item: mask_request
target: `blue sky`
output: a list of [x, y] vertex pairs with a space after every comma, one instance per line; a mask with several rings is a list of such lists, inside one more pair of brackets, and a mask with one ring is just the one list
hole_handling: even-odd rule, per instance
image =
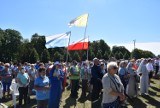
[[[147, 43], [160, 42], [160, 0], [0, 0], [0, 14], [1, 12], [0, 19], [0, 28], [5, 29], [9, 28], [17, 30], [22, 34], [23, 38], [27, 38], [30, 39], [33, 34], [37, 33], [41, 35], [48, 35], [59, 34], [68, 31], [72, 32], [71, 42], [78, 40], [84, 36], [84, 28], [79, 28], [75, 27], [69, 28], [68, 25], [69, 21], [80, 15], [85, 13], [89, 13], [89, 18], [88, 23], [87, 34], [90, 38], [91, 41], [95, 40], [104, 39], [108, 44], [112, 44], [116, 45], [126, 43], [133, 43], [133, 40], [136, 39], [136, 43]], [[153, 52], [158, 54], [159, 52]], [[160, 47], [156, 46], [160, 49]], [[133, 48], [133, 46], [130, 47]]]

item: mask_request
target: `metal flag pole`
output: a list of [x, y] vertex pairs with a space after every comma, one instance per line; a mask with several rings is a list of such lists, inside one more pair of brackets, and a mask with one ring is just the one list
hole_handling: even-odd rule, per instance
[[[69, 52], [67, 47], [66, 49], [67, 54], [66, 57], [66, 64], [68, 62], [68, 58]], [[71, 31], [69, 32], [69, 36], [68, 47], [70, 43]]]
[[[88, 19], [89, 15], [88, 13], [87, 21], [84, 33], [84, 41], [86, 38], [86, 33], [88, 25]], [[83, 42], [83, 46], [82, 51], [84, 48], [84, 44]], [[88, 59], [88, 54], [87, 56], [87, 61]], [[88, 52], [88, 49], [87, 50]]]
[[[87, 50], [87, 62], [88, 60], [88, 59], [89, 47]], [[89, 35], [88, 37], [88, 44], [89, 44]], [[89, 45], [88, 45], [88, 46], [89, 46]]]

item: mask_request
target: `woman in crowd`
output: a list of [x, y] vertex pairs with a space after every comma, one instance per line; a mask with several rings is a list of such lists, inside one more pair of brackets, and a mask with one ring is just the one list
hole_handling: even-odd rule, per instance
[[37, 106], [37, 108], [47, 108], [48, 106], [49, 92], [49, 87], [50, 89], [49, 84], [49, 79], [46, 75], [46, 69], [43, 67], [42, 67], [38, 69], [39, 76], [37, 77], [34, 83], [34, 88], [36, 91]]
[[30, 79], [30, 84], [29, 82], [30, 88], [29, 86], [30, 90], [30, 94], [31, 93], [33, 88], [34, 88], [34, 82], [36, 78], [36, 70], [33, 63], [32, 65], [31, 63], [31, 68], [28, 72]]
[[28, 103], [27, 102], [28, 88], [28, 87], [30, 80], [28, 73], [25, 73], [25, 70], [23, 66], [21, 66], [23, 65], [19, 63], [18, 65], [18, 69], [17, 82], [19, 87], [18, 91], [19, 89], [19, 107], [21, 108], [22, 103], [22, 99], [24, 99], [24, 104]]
[[[36, 78], [36, 70], [34, 64], [31, 64], [31, 69], [28, 70], [28, 74], [30, 78], [29, 89], [29, 96], [28, 97], [30, 97], [30, 96], [32, 93], [32, 91], [34, 87], [34, 82]], [[30, 98], [29, 98], [28, 99], [29, 103], [30, 102]]]
[[147, 60], [143, 59], [141, 62], [139, 67], [137, 71], [141, 74], [140, 83], [140, 89], [141, 95], [148, 94], [148, 87], [149, 83], [148, 85], [149, 79], [148, 73], [149, 75], [149, 73], [146, 67]]
[[49, 106], [48, 108], [54, 108], [52, 107], [56, 108], [59, 108], [60, 106], [60, 100], [62, 92], [62, 85], [60, 72], [59, 67], [60, 63], [59, 62], [55, 62], [53, 67], [50, 72], [50, 78], [49, 76], [50, 82], [50, 87], [51, 85], [50, 89]]
[[60, 76], [61, 83], [62, 87], [62, 93], [65, 89], [64, 85], [64, 81], [65, 73], [63, 67], [64, 69], [64, 67], [62, 63], [59, 63], [58, 68], [59, 68]]
[[105, 68], [105, 64], [102, 62], [100, 63], [101, 71], [103, 74], [103, 76], [106, 72]]
[[5, 100], [5, 94], [7, 91], [7, 95], [9, 98], [10, 92], [10, 88], [9, 90], [12, 80], [12, 73], [9, 67], [10, 67], [10, 64], [9, 63], [5, 63], [4, 66], [5, 66], [4, 70], [0, 72], [0, 75], [2, 79], [3, 89], [3, 97]]
[[108, 73], [105, 74], [102, 79], [103, 91], [102, 107], [105, 108], [119, 108], [120, 106], [120, 101], [123, 101], [125, 98], [124, 92], [124, 88], [122, 83], [118, 75], [116, 75], [118, 67], [116, 62], [110, 62], [109, 64], [108, 62], [107, 69]]
[[88, 76], [89, 70], [86, 63], [84, 62], [83, 61], [82, 66], [80, 70], [80, 74], [82, 81], [82, 96], [84, 96], [85, 98], [86, 94], [88, 87]]
[[36, 96], [37, 104], [37, 108], [47, 108], [48, 106], [49, 92], [49, 87], [50, 89], [49, 84], [49, 79], [46, 75], [46, 71], [45, 67], [40, 67], [38, 71], [39, 75], [36, 79], [34, 83], [34, 88], [36, 91]]
[[128, 62], [122, 61], [121, 61], [119, 65], [119, 67], [118, 74], [121, 80], [124, 87], [124, 90], [126, 94], [126, 88], [128, 83], [129, 77], [129, 75], [126, 69], [127, 63]]
[[128, 72], [130, 77], [129, 80], [128, 85], [126, 86], [128, 86], [126, 91], [128, 92], [125, 94], [129, 94], [127, 95], [131, 97], [137, 96], [138, 91], [138, 87], [137, 76], [138, 78], [136, 71], [135, 73], [135, 68], [133, 67], [134, 65], [134, 60], [131, 60], [128, 64], [126, 68]]
[[68, 68], [64, 62], [62, 66], [62, 70], [64, 73], [64, 80], [62, 86], [63, 84], [63, 91], [64, 91], [67, 84], [67, 76]]

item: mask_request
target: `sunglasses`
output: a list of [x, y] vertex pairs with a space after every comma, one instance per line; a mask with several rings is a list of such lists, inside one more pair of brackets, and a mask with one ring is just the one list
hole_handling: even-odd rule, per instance
[[113, 68], [114, 70], [118, 69], [118, 67], [114, 66]]

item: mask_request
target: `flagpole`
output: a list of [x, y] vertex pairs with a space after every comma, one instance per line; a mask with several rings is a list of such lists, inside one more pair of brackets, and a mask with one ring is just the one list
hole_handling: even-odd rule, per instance
[[[84, 40], [85, 42], [86, 34], [88, 25], [88, 21], [89, 15], [88, 13], [87, 21], [84, 33]], [[83, 44], [83, 48], [81, 49], [84, 49], [84, 42]], [[87, 56], [87, 61], [88, 59], [88, 54]], [[87, 50], [88, 52], [88, 49]]]
[[[67, 53], [66, 58], [66, 64], [68, 62], [68, 58], [69, 52], [67, 47], [66, 49]], [[68, 40], [68, 47], [70, 43], [71, 32], [70, 30], [69, 42]]]
[[[87, 62], [88, 60], [88, 59], [89, 47], [87, 50]], [[89, 43], [89, 35], [88, 37], [88, 45]]]

